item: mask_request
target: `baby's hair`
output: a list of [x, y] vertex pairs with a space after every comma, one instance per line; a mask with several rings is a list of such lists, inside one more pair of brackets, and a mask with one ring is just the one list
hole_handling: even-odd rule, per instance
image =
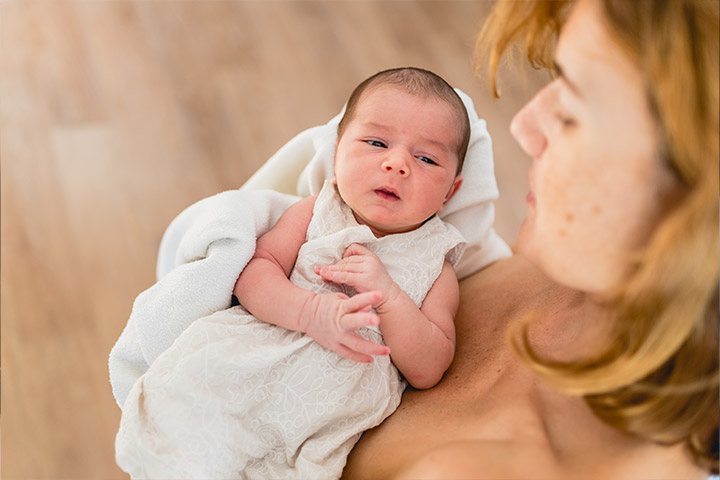
[[347, 125], [354, 117], [357, 105], [366, 90], [383, 85], [395, 86], [413, 95], [435, 98], [448, 104], [456, 114], [457, 118], [458, 142], [456, 146], [456, 151], [458, 159], [457, 174], [460, 173], [468, 147], [470, 135], [470, 125], [466, 108], [456, 91], [440, 76], [430, 71], [414, 67], [401, 67], [386, 70], [376, 73], [359, 84], [353, 91], [348, 100], [344, 114], [338, 126], [337, 133], [338, 139], [342, 136]]

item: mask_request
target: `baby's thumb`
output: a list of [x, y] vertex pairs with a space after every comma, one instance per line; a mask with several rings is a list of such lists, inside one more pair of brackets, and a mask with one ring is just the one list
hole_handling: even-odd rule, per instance
[[346, 258], [350, 256], [357, 255], [365, 254], [370, 251], [365, 247], [357, 243], [351, 243], [346, 249], [343, 254], [343, 258]]

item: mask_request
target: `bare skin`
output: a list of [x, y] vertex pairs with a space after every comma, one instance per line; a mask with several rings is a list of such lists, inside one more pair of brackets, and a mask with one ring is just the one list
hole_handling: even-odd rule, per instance
[[507, 342], [507, 330], [510, 325], [533, 313], [537, 325], [531, 329], [531, 339], [542, 353], [563, 351], [563, 356], [581, 353], [601, 339], [604, 332], [592, 325], [604, 325], [603, 314], [582, 294], [554, 284], [520, 255], [499, 262], [461, 282], [461, 305], [456, 319], [457, 345], [455, 360], [439, 385], [427, 391], [406, 391], [399, 409], [379, 427], [365, 433], [350, 455], [344, 474], [346, 479], [423, 478], [532, 478], [572, 479], [706, 478], [707, 474], [696, 468], [680, 447], [662, 447], [623, 434], [599, 421], [580, 398], [558, 393], [543, 383], [519, 361]]
[[568, 361], [589, 356], [603, 348], [614, 319], [592, 297], [614, 289], [625, 276], [631, 251], [645, 244], [679, 186], [658, 152], [655, 120], [647, 102], [646, 82], [641, 71], [605, 27], [602, 9], [596, 0], [578, 0], [560, 34], [554, 58], [558, 75], [515, 116], [510, 131], [533, 162], [529, 173], [528, 214], [517, 239], [517, 256], [497, 263], [461, 283], [461, 301], [455, 323], [457, 338], [455, 360], [439, 385], [425, 392], [407, 391], [398, 410], [379, 427], [365, 434], [350, 457], [344, 475], [350, 479], [404, 478], [408, 479], [497, 478], [566, 479], [703, 479], [708, 474], [695, 467], [681, 446], [664, 447], [620, 432], [597, 418], [580, 397], [558, 392], [522, 363], [508, 343], [508, 330], [531, 316], [530, 341], [539, 356]]

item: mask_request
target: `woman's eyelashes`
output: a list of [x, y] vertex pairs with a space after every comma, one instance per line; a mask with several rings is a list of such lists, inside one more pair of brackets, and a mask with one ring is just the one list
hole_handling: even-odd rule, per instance
[[562, 112], [558, 111], [556, 111], [555, 116], [556, 120], [559, 122], [561, 126], [567, 128], [567, 127], [571, 127], [576, 125], [576, 120], [573, 118]]

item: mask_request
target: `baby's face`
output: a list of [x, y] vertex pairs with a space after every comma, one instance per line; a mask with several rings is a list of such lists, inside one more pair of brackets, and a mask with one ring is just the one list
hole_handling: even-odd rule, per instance
[[356, 108], [355, 114], [337, 143], [334, 180], [343, 199], [352, 208], [359, 223], [368, 225], [376, 236], [409, 231], [416, 228], [441, 209], [463, 183], [461, 177], [456, 175], [458, 160], [456, 150], [458, 135], [457, 120], [451, 107], [440, 100], [412, 95], [396, 87], [379, 85], [365, 92]]

